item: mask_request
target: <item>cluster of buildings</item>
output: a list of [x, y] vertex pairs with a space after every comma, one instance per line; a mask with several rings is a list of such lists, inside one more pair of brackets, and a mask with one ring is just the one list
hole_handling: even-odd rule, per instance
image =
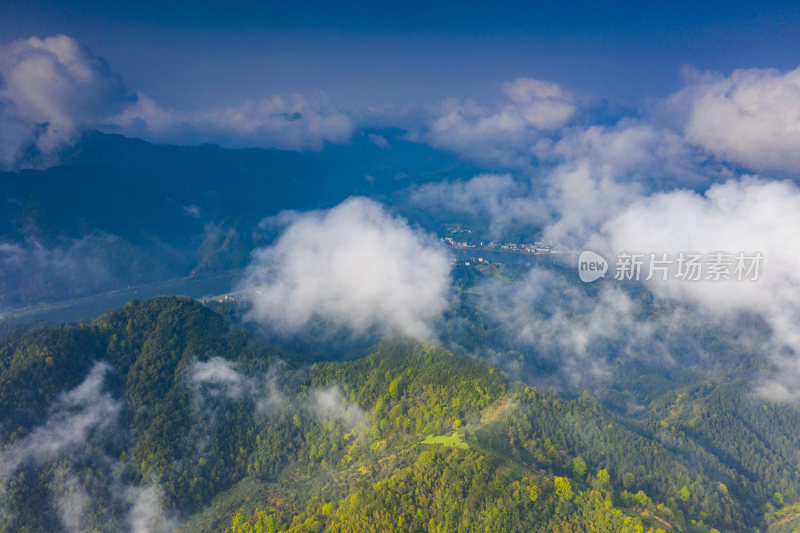
[[496, 241], [492, 241], [487, 243], [481, 242], [477, 244], [457, 240], [451, 237], [445, 237], [440, 240], [451, 248], [460, 249], [471, 249], [500, 250], [509, 251], [531, 255], [545, 255], [559, 253], [559, 249], [557, 245], [550, 243], [536, 241], [532, 243], [507, 243]]
[[559, 252], [558, 246], [551, 243], [536, 241], [532, 243], [504, 243], [493, 241], [484, 246], [488, 249], [497, 249], [520, 252], [531, 255], [554, 254]]

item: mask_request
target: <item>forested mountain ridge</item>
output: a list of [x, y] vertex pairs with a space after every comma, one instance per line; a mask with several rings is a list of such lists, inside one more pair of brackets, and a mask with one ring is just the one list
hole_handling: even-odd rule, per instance
[[633, 419], [615, 414], [587, 392], [578, 396], [526, 386], [481, 361], [463, 358], [436, 346], [386, 340], [365, 357], [349, 361], [308, 363], [304, 356], [232, 324], [217, 312], [186, 298], [161, 298], [129, 304], [86, 323], [7, 332], [0, 341], [0, 503], [2, 531], [125, 530], [144, 522], [150, 530], [233, 531], [352, 531], [356, 530], [451, 531], [641, 531], [651, 529], [683, 531], [739, 531], [764, 529], [773, 518], [783, 527], [794, 519], [789, 504], [800, 500], [797, 456], [800, 415], [792, 408], [751, 398], [735, 383], [700, 381], [658, 397]]

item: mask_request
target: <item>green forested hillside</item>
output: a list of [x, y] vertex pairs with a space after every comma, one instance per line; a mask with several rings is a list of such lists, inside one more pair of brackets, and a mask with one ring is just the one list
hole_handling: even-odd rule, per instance
[[587, 391], [577, 396], [528, 386], [481, 361], [463, 358], [436, 346], [386, 339], [366, 357], [348, 361], [307, 363], [306, 357], [231, 324], [222, 315], [187, 298], [161, 298], [133, 303], [80, 325], [9, 329], [0, 340], [0, 531], [121, 531], [144, 524], [148, 530], [223, 531], [648, 531], [747, 531], [792, 526], [800, 497], [799, 446], [800, 412], [748, 396], [738, 383], [701, 380], [660, 395], [633, 418], [616, 414]]

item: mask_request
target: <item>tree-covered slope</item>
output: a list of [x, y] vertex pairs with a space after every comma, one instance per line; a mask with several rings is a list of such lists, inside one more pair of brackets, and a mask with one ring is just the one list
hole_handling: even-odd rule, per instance
[[795, 410], [749, 397], [733, 384], [698, 381], [659, 396], [634, 417], [619, 416], [587, 392], [577, 396], [526, 386], [481, 361], [459, 357], [439, 347], [397, 340], [381, 342], [367, 357], [346, 361], [308, 363], [305, 357], [234, 325], [217, 312], [185, 298], [161, 298], [129, 304], [81, 325], [10, 329], [0, 340], [0, 531], [119, 530], [260, 531], [535, 531], [750, 530], [791, 523], [799, 496], [797, 431], [800, 417]]

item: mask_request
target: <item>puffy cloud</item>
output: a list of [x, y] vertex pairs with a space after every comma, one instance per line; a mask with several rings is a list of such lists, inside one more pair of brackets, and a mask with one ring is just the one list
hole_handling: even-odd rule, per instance
[[709, 160], [672, 131], [637, 120], [625, 119], [611, 126], [592, 126], [571, 131], [557, 142], [539, 152], [541, 159], [555, 164], [548, 171], [544, 179], [544, 192], [554, 217], [545, 230], [545, 238], [575, 247], [581, 247], [603, 221], [624, 209], [632, 202], [655, 192], [672, 190], [679, 187], [703, 190], [713, 183], [721, 182], [734, 176], [730, 170]]
[[[799, 240], [795, 233], [800, 224], [800, 192], [794, 183], [741, 175], [727, 163], [794, 173], [799, 168], [800, 69], [786, 73], [770, 70], [738, 71], [729, 77], [704, 76], [669, 100], [670, 108], [684, 127], [682, 133], [642, 119], [624, 119], [614, 124], [562, 127], [555, 136], [541, 133], [545, 126], [526, 121], [521, 109], [533, 101], [556, 97], [571, 103], [556, 87], [520, 82], [506, 89], [512, 103], [493, 111], [471, 103], [448, 102], [430, 130], [430, 142], [501, 166], [535, 160], [540, 164], [534, 173], [520, 164], [523, 176], [483, 175], [467, 181], [425, 185], [410, 195], [417, 205], [484, 215], [500, 230], [516, 219], [542, 224], [543, 238], [575, 249], [590, 248], [613, 254], [624, 250], [651, 253], [705, 252], [761, 252], [765, 258], [761, 277], [757, 282], [646, 282], [658, 301], [676, 310], [655, 320], [637, 315], [638, 304], [609, 284], [591, 297], [554, 276], [535, 271], [518, 286], [487, 285], [482, 302], [510, 337], [524, 344], [560, 353], [565, 366], [594, 368], [591, 356], [598, 343], [613, 342], [631, 352], [638, 347], [671, 359], [680, 348], [664, 340], [663, 331], [683, 340], [693, 325], [701, 324], [731, 332], [742, 315], [759, 317], [772, 333], [766, 344], [760, 330], [747, 333], [740, 340], [775, 364], [776, 373], [766, 377], [760, 392], [775, 398], [800, 398], [800, 335], [795, 332], [800, 316]], [[703, 358], [702, 348], [691, 353]]]
[[[605, 281], [590, 285], [580, 282], [576, 275], [556, 269], [533, 268], [528, 274], [511, 284], [490, 280], [480, 287], [477, 305], [493, 337], [492, 349], [509, 350], [516, 356], [510, 360], [505, 354], [490, 351], [487, 356], [494, 358], [494, 363], [526, 378], [545, 379], [539, 370], [531, 373], [529, 354], [534, 353], [534, 367], [543, 360], [555, 363], [558, 373], [553, 376], [566, 383], [583, 386], [588, 382], [602, 382], [618, 378], [612, 360], [622, 357], [628, 360], [636, 360], [652, 368], [669, 369], [692, 363], [697, 370], [708, 348], [697, 342], [709, 328], [720, 332], [726, 324], [712, 314], [678, 302], [654, 305], [636, 296], [636, 291], [628, 291], [632, 287]], [[714, 362], [703, 361], [704, 369], [715, 368]], [[728, 338], [734, 343], [742, 340], [731, 332]]]
[[[795, 230], [800, 226], [800, 188], [792, 182], [745, 176], [714, 184], [702, 193], [682, 188], [653, 193], [639, 183], [626, 183], [616, 171], [603, 176], [584, 159], [557, 167], [549, 178], [548, 200], [556, 216], [544, 229], [544, 237], [569, 243], [571, 247], [596, 249], [612, 260], [619, 252], [668, 253], [673, 259], [681, 252], [761, 253], [764, 257], [758, 281], [690, 281], [653, 279], [643, 281], [658, 301], [675, 309], [658, 317], [642, 315], [642, 307], [608, 281], [600, 281], [600, 291], [594, 296], [552, 274], [535, 270], [520, 283], [512, 286], [487, 285], [481, 303], [485, 313], [505, 329], [508, 337], [548, 353], [557, 353], [563, 367], [579, 377], [588, 369], [602, 369], [604, 362], [596, 347], [605, 343], [614, 343], [619, 353], [647, 352], [670, 361], [687, 351], [699, 358], [704, 356], [704, 349], [690, 350], [673, 340], [691, 338], [685, 333], [702, 324], [725, 332], [729, 339], [740, 333], [739, 344], [747, 343], [748, 349], [771, 362], [775, 371], [764, 375], [758, 391], [774, 399], [800, 399], [800, 336], [795, 328], [800, 319], [800, 237]], [[759, 331], [737, 331], [737, 320], [743, 316], [759, 316], [771, 331], [766, 343]]]
[[572, 96], [555, 84], [532, 79], [521, 78], [503, 86], [508, 101], [499, 108], [490, 109], [469, 101], [461, 102], [451, 99], [444, 101], [424, 137], [434, 146], [460, 152], [469, 158], [493, 163], [508, 167], [518, 167], [527, 165], [531, 157], [531, 151], [544, 133], [559, 129], [566, 124], [577, 110]]
[[687, 281], [654, 279], [647, 283], [650, 289], [659, 297], [691, 303], [716, 316], [731, 318], [740, 313], [749, 313], [762, 316], [773, 331], [773, 344], [764, 348], [765, 353], [777, 364], [780, 371], [763, 390], [777, 397], [800, 397], [800, 390], [796, 384], [800, 374], [800, 336], [795, 325], [800, 321], [800, 269], [800, 237], [796, 230], [800, 225], [800, 188], [792, 182], [745, 178], [711, 186], [704, 194], [683, 190], [672, 191], [638, 199], [604, 223], [592, 244], [615, 253], [624, 250], [630, 251], [677, 254], [682, 251], [708, 253], [719, 251], [734, 253], [762, 253], [764, 260], [757, 281]]
[[43, 128], [30, 121], [26, 121], [15, 112], [9, 102], [4, 102], [0, 96], [0, 170], [17, 168], [26, 161], [42, 160], [41, 150], [36, 148], [37, 138], [42, 132]]
[[[618, 353], [649, 353], [668, 361], [690, 354], [699, 360], [707, 356], [708, 347], [698, 346], [690, 350], [673, 340], [691, 341], [685, 333], [699, 327], [715, 328], [772, 363], [775, 372], [764, 375], [758, 391], [774, 399], [800, 399], [800, 339], [795, 326], [800, 320], [799, 273], [800, 241], [795, 228], [800, 227], [800, 191], [794, 183], [740, 175], [698, 148], [687, 126], [689, 141], [674, 131], [639, 120], [625, 119], [613, 125], [578, 127], [562, 130], [560, 140], [538, 139], [529, 152], [544, 163], [531, 181], [504, 175], [481, 175], [470, 181], [425, 185], [411, 196], [420, 205], [487, 215], [495, 228], [503, 228], [511, 218], [542, 220], [543, 238], [576, 249], [589, 247], [614, 255], [622, 250], [646, 253], [710, 252], [762, 252], [764, 259], [761, 279], [755, 282], [646, 282], [656, 299], [673, 310], [658, 317], [642, 315], [640, 304], [604, 281], [596, 296], [583, 292], [553, 275], [535, 271], [519, 285], [486, 285], [480, 304], [510, 339], [543, 352], [556, 354], [564, 369], [574, 369], [575, 378], [605, 366], [597, 346], [613, 345]], [[791, 114], [773, 120], [763, 111], [777, 101], [792, 103], [791, 98], [776, 99], [767, 89], [758, 97], [767, 100], [752, 109], [776, 130], [790, 128]], [[761, 329], [738, 330], [736, 324], [743, 315], [759, 317], [771, 332], [766, 341]], [[754, 161], [768, 161], [774, 152], [752, 144]], [[791, 163], [771, 167], [791, 171]], [[513, 152], [518, 147], [512, 142], [505, 145]], [[787, 86], [788, 73], [779, 80]]]
[[718, 165], [709, 163], [708, 159], [670, 130], [656, 127], [638, 120], [626, 119], [612, 125], [566, 129], [559, 140], [539, 140], [527, 157], [539, 159], [540, 167], [536, 173], [525, 172], [515, 177], [510, 174], [483, 174], [466, 181], [443, 182], [423, 185], [411, 192], [410, 200], [417, 205], [488, 217], [492, 235], [497, 236], [514, 223], [546, 227], [545, 239], [578, 246], [611, 213], [619, 211], [635, 198], [657, 191], [670, 190], [677, 186], [702, 188], [731, 176], [731, 172]]
[[665, 295], [695, 298], [699, 302], [719, 310], [768, 310], [781, 307], [780, 303], [787, 300], [800, 302], [791, 292], [781, 296], [780, 286], [800, 286], [800, 271], [796, 268], [800, 258], [800, 237], [794, 229], [800, 226], [800, 189], [790, 182], [747, 178], [714, 185], [703, 194], [682, 190], [653, 195], [634, 202], [623, 211], [605, 222], [602, 229], [611, 250], [626, 250], [677, 253], [681, 251], [696, 251], [711, 252], [716, 250], [762, 252], [765, 257], [765, 266], [757, 282], [728, 285], [721, 283], [688, 283], [675, 281], [653, 284], [654, 290]]
[[527, 124], [541, 130], [553, 130], [561, 127], [571, 118], [576, 109], [571, 95], [565, 91], [557, 84], [533, 79], [520, 78], [516, 81], [504, 84], [505, 93], [515, 105]]
[[682, 137], [668, 129], [656, 127], [639, 120], [624, 119], [611, 126], [596, 125], [571, 131], [555, 143], [550, 151], [540, 151], [539, 155], [545, 160], [551, 160], [561, 163], [585, 161], [591, 165], [596, 173], [622, 182], [641, 182], [651, 190], [659, 190], [680, 185], [692, 186], [706, 184], [719, 170], [706, 164], [704, 158], [689, 146]]
[[780, 372], [766, 380], [762, 392], [768, 391], [773, 397], [800, 397], [800, 390], [791, 384], [800, 376], [800, 339], [791, 325], [800, 320], [800, 300], [796, 295], [800, 280], [796, 266], [800, 260], [800, 244], [794, 228], [800, 227], [800, 189], [791, 182], [736, 175], [725, 167], [705, 161], [674, 134], [645, 125], [628, 123], [609, 128], [592, 127], [555, 144], [553, 152], [564, 158], [546, 177], [548, 203], [554, 214], [553, 221], [544, 228], [544, 238], [565, 243], [570, 247], [602, 250], [610, 258], [623, 251], [671, 254], [673, 258], [680, 252], [760, 252], [765, 257], [761, 278], [755, 282], [697, 282], [652, 280], [645, 283], [659, 300], [689, 306], [688, 316], [694, 317], [681, 323], [733, 324], [738, 316], [749, 314], [761, 317], [772, 330], [772, 343], [752, 348], [776, 364]]
[[107, 126], [114, 131], [119, 131], [129, 135], [158, 139], [163, 136], [166, 141], [169, 134], [176, 134], [178, 129], [174, 112], [164, 108], [141, 92], [137, 92], [135, 102], [107, 121]]
[[512, 346], [535, 347], [539, 356], [557, 360], [564, 375], [571, 383], [581, 382], [592, 374], [603, 370], [607, 362], [599, 352], [598, 345], [603, 342], [618, 342], [622, 339], [634, 345], [635, 319], [633, 312], [634, 304], [626, 294], [617, 288], [608, 287], [597, 295], [586, 294], [582, 287], [551, 271], [534, 268], [521, 280], [513, 284], [489, 282], [482, 286], [478, 306], [486, 320], [500, 329], [504, 342]]
[[717, 74], [698, 75], [687, 88], [672, 97], [670, 103], [687, 114], [684, 130], [687, 140], [701, 146], [719, 158], [756, 170], [767, 171], [787, 171], [796, 175], [800, 170], [800, 67], [784, 73], [774, 69], [755, 69], [737, 70], [727, 78]]
[[3, 125], [12, 127], [3, 134], [3, 146], [0, 152], [4, 163], [9, 167], [19, 164], [34, 151], [37, 161], [50, 164], [59, 151], [73, 142], [81, 127], [93, 127], [114, 116], [136, 99], [129, 93], [120, 79], [101, 58], [93, 55], [73, 39], [62, 34], [43, 39], [33, 37], [0, 46], [0, 109]]
[[0, 479], [8, 476], [25, 463], [30, 462], [38, 463], [50, 460], [67, 451], [84, 443], [93, 431], [104, 431], [114, 423], [120, 410], [120, 405], [109, 393], [102, 390], [105, 374], [112, 368], [106, 363], [100, 362], [95, 364], [86, 378], [78, 387], [60, 396], [43, 425], [37, 427], [26, 436], [10, 445], [0, 453]]
[[554, 214], [554, 220], [543, 229], [544, 239], [572, 247], [579, 246], [596, 227], [611, 214], [623, 207], [631, 197], [635, 197], [641, 193], [642, 189], [641, 185], [634, 182], [629, 184], [619, 182], [611, 175], [601, 172], [587, 160], [578, 160], [559, 166], [548, 176], [546, 193], [548, 202]]
[[451, 267], [449, 255], [431, 237], [411, 228], [405, 220], [391, 216], [376, 202], [363, 198], [352, 198], [327, 211], [297, 214], [272, 247], [257, 249], [241, 283], [247, 289], [252, 308], [247, 317], [285, 332], [297, 332], [316, 320], [358, 334], [374, 330], [386, 333], [397, 333], [419, 338], [431, 337], [431, 323], [441, 316], [447, 304]]
[[113, 73], [103, 60], [91, 54], [76, 41], [63, 35], [41, 39], [34, 37], [5, 45], [0, 52], [0, 68], [4, 83], [2, 97], [13, 103], [21, 115], [36, 122], [45, 122], [56, 128], [62, 127], [73, 128], [77, 123], [91, 121], [115, 114], [130, 98], [119, 77]]

